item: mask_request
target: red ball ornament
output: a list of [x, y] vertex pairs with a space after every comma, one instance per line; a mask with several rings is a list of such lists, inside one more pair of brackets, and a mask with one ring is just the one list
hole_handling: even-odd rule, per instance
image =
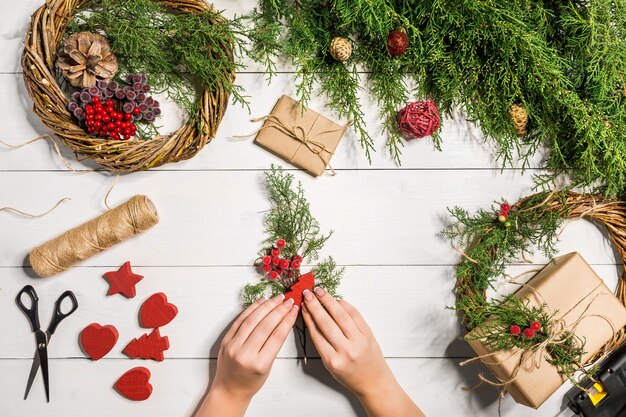
[[272, 270], [272, 266], [268, 264], [264, 264], [262, 268], [263, 268], [263, 271], [268, 272], [270, 272]]
[[407, 51], [409, 44], [409, 40], [408, 36], [404, 31], [400, 30], [395, 30], [390, 32], [387, 38], [387, 44], [388, 50], [391, 56], [396, 57], [401, 55]]
[[280, 261], [280, 258], [278, 256], [274, 256], [273, 255], [272, 260], [271, 264], [276, 266], [279, 265]]
[[531, 328], [526, 328], [524, 331], [524, 336], [528, 339], [530, 339], [534, 337], [535, 335], [535, 331]]
[[284, 239], [278, 239], [276, 242], [276, 247], [279, 248], [279, 249], [284, 247], [286, 243]]
[[276, 280], [278, 277], [278, 273], [276, 271], [273, 271], [269, 272], [268, 276], [270, 280]]
[[296, 261], [294, 260], [291, 264], [292, 268], [295, 269], [299, 269], [301, 265], [302, 264], [298, 261]]
[[510, 206], [508, 203], [503, 203], [502, 205], [501, 203], [500, 210], [503, 212], [509, 213], [511, 207]]
[[275, 257], [280, 256], [281, 252], [279, 249], [274, 248], [274, 249], [271, 250], [271, 255]]
[[292, 262], [296, 262], [301, 263], [303, 259], [302, 258], [301, 256], [297, 255], [296, 255], [292, 258]]
[[264, 256], [262, 259], [262, 263], [266, 265], [269, 265], [270, 264], [272, 259], [271, 258], [270, 256]]
[[399, 111], [397, 116], [398, 128], [403, 137], [407, 139], [423, 138], [432, 134], [439, 129], [441, 119], [436, 105], [432, 99], [428, 99], [423, 101], [412, 102], [406, 105], [403, 109]]
[[279, 265], [281, 269], [288, 269], [290, 265], [290, 261], [285, 259], [284, 259], [280, 261]]
[[541, 324], [537, 321], [535, 321], [530, 324], [530, 328], [535, 331], [540, 331], [542, 327]]
[[521, 333], [521, 329], [520, 326], [516, 325], [511, 325], [509, 329], [509, 332], [513, 335], [518, 335]]

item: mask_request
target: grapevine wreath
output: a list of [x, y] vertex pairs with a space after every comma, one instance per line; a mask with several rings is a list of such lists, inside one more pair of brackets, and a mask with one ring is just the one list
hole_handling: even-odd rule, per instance
[[[508, 296], [501, 300], [488, 300], [486, 290], [505, 274], [506, 265], [516, 261], [521, 254], [534, 252], [537, 248], [549, 258], [553, 258], [559, 230], [567, 219], [585, 219], [605, 228], [623, 263], [626, 259], [626, 201], [610, 199], [598, 194], [581, 194], [569, 191], [540, 192], [527, 197], [511, 206], [504, 201], [496, 210], [481, 210], [472, 215], [465, 210], [457, 207], [450, 210], [454, 221], [443, 233], [466, 249], [456, 271], [456, 300], [455, 309], [469, 332], [487, 323], [487, 330], [480, 332], [492, 350], [529, 349], [551, 337], [548, 330], [537, 333], [537, 337], [517, 337], [523, 331], [532, 332], [534, 326], [540, 327], [539, 323], [550, 323], [553, 317], [543, 308], [533, 307], [513, 296]], [[572, 377], [575, 371], [580, 370], [580, 359], [584, 351], [584, 341], [580, 340], [571, 332], [565, 332], [558, 342], [570, 348], [550, 351], [549, 362], [554, 364], [564, 376]], [[626, 341], [625, 329], [620, 329], [615, 336], [589, 363], [612, 351]], [[626, 272], [622, 272], [616, 294], [621, 303], [626, 304]], [[512, 321], [529, 324], [528, 330], [511, 325]]]
[[[224, 18], [203, 0], [48, 0], [32, 16], [21, 61], [27, 89], [34, 102], [33, 110], [50, 129], [75, 153], [95, 161], [108, 170], [121, 173], [139, 171], [193, 157], [213, 138], [227, 106], [230, 94], [239, 99], [234, 83], [236, 65], [232, 49], [237, 41], [231, 22]], [[154, 72], [156, 86], [188, 110], [188, 121], [174, 133], [160, 136], [155, 128], [142, 136], [132, 125], [138, 119], [152, 123], [160, 111], [157, 100], [144, 97], [147, 90], [146, 69]], [[150, 100], [141, 104], [141, 111], [131, 106], [128, 117], [121, 120], [122, 129], [98, 132], [97, 128], [88, 129], [83, 120], [88, 106], [97, 107], [93, 97], [107, 92], [107, 85], [113, 94], [128, 94], [123, 98]], [[151, 64], [162, 64], [157, 53], [189, 57], [173, 90], [168, 83], [174, 82], [163, 75], [174, 71], [174, 66], [163, 69]], [[164, 42], [179, 42], [166, 50], [158, 45], [152, 51], [148, 48], [135, 48], [135, 55], [128, 54], [135, 40], [158, 40], [155, 36], [161, 36]], [[125, 102], [106, 107], [101, 117], [109, 118], [122, 113], [121, 107]], [[198, 33], [207, 41], [201, 48], [184, 40]], [[184, 20], [183, 30], [173, 25], [167, 34], [161, 34], [165, 25]], [[89, 85], [93, 90], [87, 107], [79, 95], [88, 91]], [[139, 92], [132, 90], [131, 85], [138, 80]], [[73, 87], [88, 87], [72, 94]], [[123, 38], [134, 32], [137, 39]], [[194, 46], [193, 52], [184, 49], [190, 45]], [[77, 23], [77, 15], [83, 19]], [[131, 83], [122, 88], [124, 82]]]

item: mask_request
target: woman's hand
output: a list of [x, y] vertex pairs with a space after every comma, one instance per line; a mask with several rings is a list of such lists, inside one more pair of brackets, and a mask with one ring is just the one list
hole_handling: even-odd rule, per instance
[[251, 399], [263, 385], [269, 375], [273, 363], [297, 318], [298, 308], [294, 306], [292, 299], [284, 300], [283, 294], [267, 300], [262, 299], [252, 304], [238, 317], [224, 337], [219, 351], [216, 374], [207, 397], [197, 414], [198, 417], [203, 416], [238, 417], [243, 416]]
[[419, 409], [406, 394], [397, 382], [386, 362], [379, 346], [371, 330], [359, 312], [351, 305], [344, 301], [337, 301], [319, 286], [315, 291], [315, 295], [309, 291], [304, 291], [303, 316], [313, 341], [327, 369], [337, 380], [359, 397], [369, 415], [373, 417], [413, 417], [424, 416]]

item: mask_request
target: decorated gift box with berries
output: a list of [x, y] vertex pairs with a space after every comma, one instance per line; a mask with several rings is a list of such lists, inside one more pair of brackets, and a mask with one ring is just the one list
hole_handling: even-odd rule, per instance
[[335, 297], [344, 268], [339, 268], [331, 257], [315, 265], [310, 264], [319, 259], [319, 252], [333, 233], [322, 234], [318, 222], [311, 214], [309, 204], [304, 195], [304, 191], [300, 183], [296, 186], [292, 175], [284, 173], [280, 168], [273, 167], [266, 174], [266, 184], [273, 207], [267, 212], [264, 223], [268, 236], [266, 244], [260, 252], [255, 265], [261, 277], [260, 283], [246, 285], [243, 291], [243, 301], [247, 305], [261, 297], [283, 294], [288, 298], [293, 298], [295, 304], [299, 306], [302, 301], [302, 291], [306, 289], [312, 290], [313, 286], [320, 286]]

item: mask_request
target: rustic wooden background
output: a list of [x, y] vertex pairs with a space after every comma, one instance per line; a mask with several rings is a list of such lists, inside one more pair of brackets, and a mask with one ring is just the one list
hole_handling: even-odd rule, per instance
[[[369, 166], [352, 133], [344, 138], [332, 162], [339, 175], [314, 179], [249, 142], [234, 141], [229, 138], [256, 130], [247, 110], [231, 104], [214, 141], [192, 160], [120, 178], [108, 201], [115, 205], [140, 192], [151, 197], [160, 211], [161, 223], [148, 233], [101, 254], [57, 277], [41, 280], [31, 278], [22, 263], [32, 247], [104, 211], [103, 198], [115, 178], [105, 172], [70, 172], [62, 165], [49, 142], [41, 141], [17, 150], [0, 149], [0, 206], [13, 206], [29, 212], [43, 212], [62, 197], [72, 198], [47, 217], [32, 221], [3, 211], [0, 219], [0, 416], [117, 417], [143, 415], [176, 417], [191, 416], [207, 388], [221, 334], [240, 310], [238, 297], [243, 284], [259, 279], [251, 265], [263, 238], [262, 217], [269, 204], [262, 185], [263, 173], [273, 163], [281, 164], [303, 182], [314, 213], [324, 227], [336, 232], [324, 251], [347, 268], [340, 292], [360, 309], [372, 327], [398, 379], [428, 416], [497, 416], [498, 400], [492, 388], [466, 392], [461, 388], [475, 383], [480, 366], [459, 367], [459, 361], [473, 354], [459, 338], [461, 331], [451, 309], [454, 266], [459, 256], [439, 234], [448, 219], [446, 208], [456, 204], [471, 209], [485, 207], [502, 196], [512, 202], [531, 191], [533, 175], [542, 171], [540, 156], [523, 173], [519, 161], [501, 171], [492, 147], [482, 142], [480, 132], [459, 115], [443, 123], [443, 153], [435, 150], [430, 139], [411, 142], [404, 149], [403, 166], [395, 166], [384, 150], [384, 140], [374, 102], [363, 92], [363, 102], [378, 152]], [[360, 406], [327, 373], [318, 358], [303, 364], [302, 353], [291, 335], [277, 359], [269, 380], [250, 406], [248, 416], [363, 416]], [[0, 139], [16, 145], [47, 131], [31, 110], [31, 102], [24, 87], [18, 59], [30, 15], [42, 0], [0, 1]], [[16, 294], [23, 285], [32, 283], [40, 294], [41, 324], [47, 325], [57, 295], [69, 288], [79, 297], [80, 309], [60, 327], [50, 346], [51, 403], [46, 405], [39, 376], [28, 401], [21, 400], [35, 344], [27, 322], [13, 301]], [[171, 346], [163, 363], [132, 361], [120, 354], [127, 341], [142, 334], [136, 319], [139, 306], [150, 294], [162, 290], [181, 310], [176, 320], [161, 331], [170, 338]], [[561, 252], [578, 250], [613, 287], [620, 267], [604, 234], [585, 222], [572, 222], [562, 232]], [[281, 94], [295, 94], [290, 64], [281, 62], [281, 72], [269, 87], [257, 65], [249, 64], [236, 78], [244, 88], [254, 117], [268, 113]], [[116, 325], [121, 337], [114, 351], [101, 361], [91, 362], [82, 355], [77, 342], [79, 331], [91, 321]], [[152, 371], [153, 396], [146, 402], [133, 403], [121, 397], [110, 387], [124, 371], [143, 364]], [[101, 274], [118, 267], [128, 259], [144, 277], [135, 299], [105, 296], [108, 287]], [[537, 411], [516, 404], [507, 396], [502, 405], [502, 416], [553, 416], [559, 413], [565, 386]], [[217, 1], [228, 17], [251, 10], [255, 0]], [[175, 108], [165, 120], [166, 126], [176, 127]], [[324, 111], [323, 100], [314, 99], [310, 107]], [[516, 273], [530, 266], [512, 265]], [[85, 165], [73, 162], [74, 169], [85, 170]]]

